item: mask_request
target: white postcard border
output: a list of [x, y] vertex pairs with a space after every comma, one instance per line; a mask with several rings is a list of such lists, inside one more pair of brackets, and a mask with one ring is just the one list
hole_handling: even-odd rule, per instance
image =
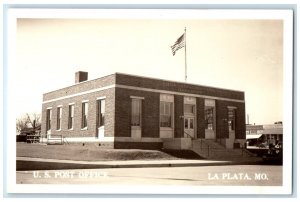
[[12, 76], [17, 73], [15, 61], [16, 45], [16, 19], [19, 18], [107, 18], [136, 18], [179, 19], [201, 18], [202, 19], [282, 19], [284, 22], [284, 117], [283, 121], [284, 127], [284, 140], [285, 146], [284, 150], [283, 175], [283, 186], [233, 186], [197, 186], [149, 186], [114, 186], [88, 185], [32, 185], [16, 184], [16, 155], [15, 136], [11, 135], [7, 135], [7, 143], [6, 141], [8, 165], [6, 165], [7, 177], [7, 193], [108, 193], [157, 194], [241, 194], [290, 194], [292, 183], [292, 116], [292, 99], [293, 97], [291, 84], [293, 76], [293, 20], [293, 14], [291, 10], [222, 10], [218, 9], [214, 10], [143, 10], [113, 10], [101, 10], [100, 14], [97, 9], [89, 9], [88, 12], [84, 9], [58, 9], [9, 9], [8, 12], [8, 65], [7, 70], [8, 82], [7, 86], [9, 90], [5, 93], [8, 95], [7, 110], [7, 134], [15, 134], [15, 112], [13, 106], [14, 95], [15, 91]]

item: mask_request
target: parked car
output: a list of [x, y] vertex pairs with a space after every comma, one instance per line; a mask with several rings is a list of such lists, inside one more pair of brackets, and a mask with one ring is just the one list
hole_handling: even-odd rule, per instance
[[268, 163], [277, 164], [282, 164], [283, 158], [283, 147], [282, 143], [279, 143], [275, 145], [269, 145], [269, 148], [267, 154], [263, 155], [263, 160]]
[[262, 148], [268, 148], [268, 147], [267, 143], [261, 143], [257, 145], [257, 147]]

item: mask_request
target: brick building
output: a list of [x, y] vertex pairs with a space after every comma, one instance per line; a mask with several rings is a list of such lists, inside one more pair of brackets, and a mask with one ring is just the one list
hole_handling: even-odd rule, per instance
[[199, 139], [215, 139], [228, 148], [232, 148], [235, 143], [245, 143], [245, 107], [244, 92], [216, 88], [164, 80], [117, 73], [93, 80], [88, 80], [87, 72], [76, 72], [75, 77], [75, 85], [43, 94], [42, 117], [42, 134], [53, 135], [62, 135], [67, 142], [78, 142], [82, 143], [93, 142], [105, 146], [116, 148], [172, 148], [187, 149], [191, 147], [193, 141]]

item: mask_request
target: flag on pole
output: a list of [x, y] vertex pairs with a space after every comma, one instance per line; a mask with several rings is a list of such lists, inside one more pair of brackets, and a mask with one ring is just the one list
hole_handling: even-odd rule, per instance
[[174, 56], [176, 52], [176, 51], [185, 46], [185, 34], [182, 34], [177, 40], [174, 44], [175, 45], [171, 46], [172, 51], [173, 55]]

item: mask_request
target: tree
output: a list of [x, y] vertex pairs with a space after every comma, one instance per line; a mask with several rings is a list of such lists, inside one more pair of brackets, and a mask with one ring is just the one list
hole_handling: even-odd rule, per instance
[[40, 114], [34, 113], [30, 113], [32, 114], [25, 113], [27, 114], [21, 115], [18, 119], [17, 117], [16, 124], [16, 128], [17, 134], [21, 134], [19, 133], [23, 130], [29, 129], [33, 129], [40, 128], [41, 124], [41, 119]]

